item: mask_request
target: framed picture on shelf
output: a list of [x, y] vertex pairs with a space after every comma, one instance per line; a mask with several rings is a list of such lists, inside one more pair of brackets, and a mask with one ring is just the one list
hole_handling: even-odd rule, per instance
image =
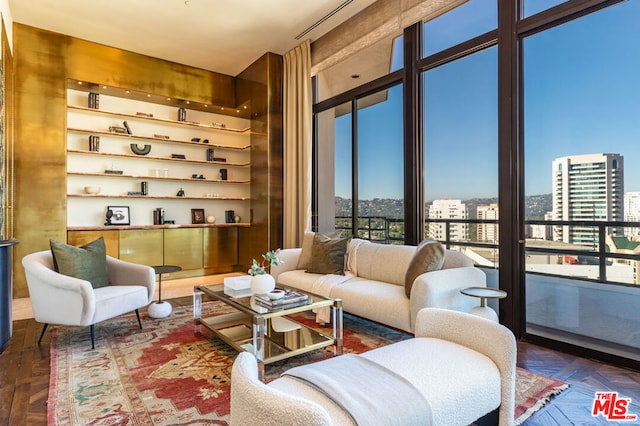
[[191, 212], [192, 224], [201, 224], [205, 223], [205, 220], [204, 209], [191, 209]]
[[110, 220], [109, 224], [114, 225], [130, 225], [130, 213], [129, 206], [107, 206], [107, 219]]

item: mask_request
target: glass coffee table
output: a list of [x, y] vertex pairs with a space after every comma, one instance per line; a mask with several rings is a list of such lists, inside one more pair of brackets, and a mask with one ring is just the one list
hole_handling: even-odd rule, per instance
[[[268, 307], [257, 302], [255, 296], [233, 297], [225, 293], [223, 284], [194, 287], [194, 316], [195, 332], [199, 335], [203, 326], [236, 350], [251, 352], [257, 358], [260, 380], [264, 380], [264, 365], [332, 345], [334, 346], [334, 355], [342, 355], [343, 345], [343, 316], [342, 301], [338, 299], [331, 299], [296, 289], [291, 289], [308, 296], [306, 301], [289, 305]], [[333, 336], [329, 336], [287, 317], [292, 314], [313, 310], [319, 308], [332, 309]], [[202, 312], [203, 307], [202, 303], [203, 297], [219, 301], [234, 308], [235, 312], [203, 317]], [[287, 287], [278, 285], [280, 289], [288, 289]]]

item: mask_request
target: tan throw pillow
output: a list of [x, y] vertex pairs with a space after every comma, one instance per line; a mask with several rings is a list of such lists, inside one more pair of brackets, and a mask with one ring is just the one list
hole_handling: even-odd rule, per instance
[[302, 246], [296, 269], [300, 270], [304, 270], [308, 269], [311, 262], [312, 256], [313, 242], [315, 233], [307, 231], [304, 234]]
[[441, 269], [444, 263], [444, 256], [445, 250], [441, 243], [437, 241], [428, 239], [422, 241], [417, 247], [415, 252], [408, 266], [405, 276], [405, 292], [407, 297], [410, 297], [412, 287], [415, 279], [420, 275], [424, 273]]
[[93, 288], [97, 288], [109, 285], [106, 258], [106, 249], [104, 241], [102, 237], [98, 239], [88, 243], [80, 247], [71, 246], [54, 240], [50, 240], [50, 244], [54, 263], [54, 269], [61, 274], [85, 280], [90, 282]]
[[344, 275], [346, 251], [351, 237], [331, 239], [321, 234], [315, 234], [313, 242], [313, 255], [307, 272], [322, 274], [329, 274]]

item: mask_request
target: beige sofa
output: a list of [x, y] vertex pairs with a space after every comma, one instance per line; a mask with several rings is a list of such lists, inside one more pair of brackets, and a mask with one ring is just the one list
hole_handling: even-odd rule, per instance
[[336, 277], [336, 282], [326, 294], [316, 291], [320, 288], [326, 289], [326, 286], [319, 286], [319, 280], [323, 275], [306, 272], [297, 268], [302, 248], [280, 250], [279, 258], [284, 262], [270, 271], [278, 284], [342, 300], [344, 311], [391, 327], [413, 333], [417, 314], [422, 308], [433, 307], [469, 312], [471, 308], [478, 305], [478, 300], [460, 293], [461, 289], [472, 286], [486, 287], [486, 277], [483, 271], [473, 266], [473, 261], [462, 253], [450, 250], [446, 250], [442, 269], [422, 274], [416, 278], [411, 289], [410, 298], [405, 295], [405, 273], [416, 249], [416, 246], [375, 244], [364, 240], [353, 240], [351, 244], [357, 243], [357, 250], [349, 250], [346, 262], [349, 269], [344, 277]]

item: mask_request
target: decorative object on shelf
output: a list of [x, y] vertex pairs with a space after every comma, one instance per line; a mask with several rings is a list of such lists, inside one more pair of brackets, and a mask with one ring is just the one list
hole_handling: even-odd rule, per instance
[[129, 126], [127, 121], [125, 121], [127, 120], [123, 121], [123, 125], [125, 128], [127, 132], [127, 134], [130, 134], [131, 136], [132, 132], [130, 126]]
[[92, 109], [99, 109], [99, 94], [94, 92], [90, 92], [88, 95], [88, 107]]
[[213, 157], [212, 161], [219, 162], [225, 162], [227, 161], [226, 158], [222, 157]]
[[109, 132], [121, 134], [127, 134], [127, 129], [123, 127], [113, 126], [109, 126]]
[[128, 206], [108, 206], [106, 215], [108, 223], [105, 223], [105, 225], [130, 225], [130, 211]]
[[214, 156], [214, 149], [212, 148], [208, 148], [206, 152], [206, 160], [209, 161], [215, 161], [213, 160]]
[[156, 225], [161, 225], [165, 223], [164, 216], [164, 209], [162, 208], [156, 208], [153, 212], [153, 224]]
[[141, 191], [128, 191], [127, 194], [129, 196], [141, 196], [146, 195]]
[[226, 128], [226, 124], [222, 123], [212, 122], [211, 125], [213, 127], [222, 128]]
[[175, 220], [166, 220], [165, 218], [164, 223], [165, 224], [171, 224], [171, 225], [175, 224]]
[[146, 155], [149, 153], [151, 149], [151, 145], [147, 144], [145, 144], [143, 148], [141, 148], [136, 144], [131, 142], [130, 147], [132, 152], [138, 155]]
[[183, 154], [171, 154], [171, 158], [178, 159], [186, 159], [186, 156]]
[[176, 195], [176, 196], [180, 197], [184, 197], [185, 196], [185, 192], [184, 192], [183, 188], [180, 188]]
[[228, 178], [228, 174], [227, 169], [220, 169], [219, 176], [221, 180], [226, 181]]
[[99, 144], [100, 139], [98, 136], [92, 135], [90, 136], [89, 137], [89, 150], [93, 152], [99, 152]]
[[148, 182], [146, 181], [142, 181], [141, 184], [141, 189], [142, 195], [148, 195]]
[[153, 176], [158, 177], [160, 177], [160, 168], [154, 168], [153, 171]]
[[241, 219], [242, 218], [238, 215], [235, 215], [234, 218], [234, 222], [236, 223], [240, 223]]
[[226, 210], [225, 213], [225, 222], [228, 223], [234, 223], [234, 220], [235, 214], [234, 210]]
[[169, 177], [169, 169], [167, 168], [163, 168], [163, 177]]
[[186, 109], [182, 108], [178, 108], [178, 114], [177, 119], [182, 122], [186, 121]]
[[208, 215], [206, 219], [206, 222], [210, 224], [211, 224], [215, 223], [216, 217], [212, 215]]
[[99, 194], [101, 190], [102, 189], [98, 186], [85, 186], [84, 188], [84, 192], [88, 194], [93, 194], [91, 195]]
[[156, 138], [163, 139], [170, 139], [170, 137], [166, 135], [158, 134], [157, 134], [152, 135]]
[[123, 175], [123, 171], [119, 170], [109, 169], [105, 169], [104, 173], [107, 174]]
[[141, 117], [152, 118], [153, 118], [154, 115], [151, 113], [136, 112], [136, 115]]
[[192, 224], [201, 224], [205, 223], [204, 209], [191, 209], [191, 212]]
[[269, 251], [261, 256], [263, 259], [259, 264], [256, 259], [252, 259], [252, 265], [248, 272], [252, 277], [250, 283], [251, 289], [254, 294], [265, 294], [271, 292], [275, 287], [275, 279], [269, 274], [268, 274], [265, 268], [270, 268], [283, 263], [278, 257], [279, 249], [274, 251]]
[[201, 139], [197, 137], [195, 137], [190, 140], [193, 142], [200, 142]]
[[202, 174], [192, 174], [192, 176], [190, 176], [194, 179], [205, 179], [204, 175]]
[[203, 143], [208, 144], [209, 142], [209, 140], [208, 139], [204, 139], [203, 142]]

